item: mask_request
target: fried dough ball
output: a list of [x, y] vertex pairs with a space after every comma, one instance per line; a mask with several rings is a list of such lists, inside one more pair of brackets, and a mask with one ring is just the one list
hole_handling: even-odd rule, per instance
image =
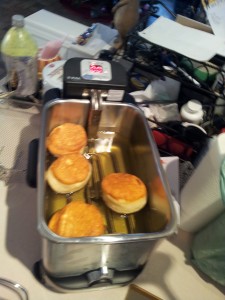
[[57, 193], [61, 193], [63, 194], [75, 192], [83, 188], [87, 183], [91, 175], [92, 167], [90, 163], [82, 154], [78, 153], [73, 153], [58, 157], [55, 161], [51, 164], [46, 173], [46, 179], [50, 187]]
[[50, 153], [55, 156], [57, 157], [63, 155], [72, 153], [77, 152], [83, 153], [84, 147], [86, 146], [87, 142], [87, 135], [85, 130], [84, 127], [78, 124], [70, 123], [65, 123], [63, 124], [58, 126], [53, 129], [47, 137], [46, 142], [46, 146]]
[[71, 238], [72, 237], [98, 236], [104, 234], [105, 230], [104, 219], [100, 211], [95, 205], [86, 203], [81, 201], [73, 201], [61, 209], [54, 213], [50, 220], [48, 224], [49, 229], [58, 235]]
[[103, 194], [103, 199], [106, 205], [111, 209], [116, 212], [121, 213], [133, 213], [138, 211], [144, 207], [147, 201], [147, 191], [145, 186], [141, 179], [132, 174], [124, 173], [111, 173], [103, 178], [101, 185]]

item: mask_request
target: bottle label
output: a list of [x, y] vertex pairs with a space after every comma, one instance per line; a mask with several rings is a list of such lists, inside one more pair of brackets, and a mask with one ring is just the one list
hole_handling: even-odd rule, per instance
[[6, 67], [8, 84], [11, 89], [15, 91], [15, 95], [25, 97], [34, 94], [37, 90], [37, 83], [38, 79], [37, 76], [37, 57], [23, 56], [25, 57], [16, 57], [5, 55], [3, 55], [3, 59]]

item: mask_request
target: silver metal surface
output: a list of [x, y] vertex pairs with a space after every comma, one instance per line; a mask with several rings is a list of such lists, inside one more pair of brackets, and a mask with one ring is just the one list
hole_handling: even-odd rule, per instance
[[[44, 271], [52, 278], [63, 280], [73, 278], [72, 288], [77, 288], [76, 280], [83, 276], [88, 278], [80, 288], [91, 287], [102, 283], [104, 276], [106, 285], [127, 283], [142, 270], [156, 241], [174, 233], [176, 229], [176, 217], [171, 195], [163, 173], [158, 152], [147, 123], [141, 111], [136, 107], [128, 104], [103, 102], [101, 114], [98, 126], [97, 138], [89, 140], [85, 154], [90, 160], [93, 166], [93, 176], [85, 189], [79, 193], [79, 197], [83, 196], [87, 202], [94, 202], [104, 214], [107, 228], [106, 234], [98, 237], [68, 238], [60, 237], [49, 230], [47, 224], [50, 217], [55, 211], [70, 201], [76, 201], [76, 193], [69, 195], [55, 195], [49, 188], [45, 180], [45, 172], [51, 160], [45, 146], [45, 140], [50, 131], [58, 125], [68, 122], [80, 124], [87, 128], [90, 106], [90, 100], [55, 100], [48, 103], [43, 109], [41, 135], [39, 146], [38, 191], [38, 229], [43, 240], [42, 257]], [[142, 179], [148, 189], [148, 203], [142, 211], [129, 215], [119, 215], [106, 208], [101, 198], [100, 182], [103, 177], [110, 172], [126, 172], [134, 174]], [[157, 176], [160, 180], [161, 186], [164, 192], [163, 205], [158, 205], [151, 190], [151, 183]], [[109, 274], [103, 276], [102, 270], [110, 270]]]
[[96, 90], [92, 89], [91, 92], [91, 108], [89, 114], [88, 122], [88, 126], [87, 131], [89, 140], [90, 139], [96, 139], [99, 125], [101, 117], [102, 109], [102, 104], [103, 100], [102, 95], [102, 91], [100, 90]]

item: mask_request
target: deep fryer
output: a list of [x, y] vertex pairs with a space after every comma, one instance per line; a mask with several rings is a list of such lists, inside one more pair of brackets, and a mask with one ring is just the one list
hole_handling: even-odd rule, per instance
[[[176, 229], [176, 217], [170, 190], [161, 165], [159, 154], [148, 124], [141, 110], [135, 105], [122, 102], [126, 85], [126, 75], [119, 63], [93, 59], [72, 58], [65, 63], [64, 70], [62, 98], [46, 102], [42, 109], [41, 134], [39, 139], [37, 189], [38, 195], [38, 229], [42, 239], [42, 258], [38, 268], [42, 282], [55, 291], [63, 292], [102, 287], [110, 287], [128, 284], [141, 272], [147, 261], [149, 255], [155, 244], [159, 239], [167, 237], [174, 233]], [[53, 128], [66, 122], [72, 122], [84, 126], [88, 135], [88, 144], [83, 155], [92, 162], [93, 174], [86, 187], [76, 193], [64, 195], [57, 194], [52, 191], [45, 180], [45, 173], [50, 163], [54, 159], [46, 149], [46, 137]], [[107, 230], [106, 234], [96, 237], [68, 238], [61, 237], [50, 231], [47, 225], [49, 219], [53, 213], [71, 201], [75, 201], [82, 198], [88, 203], [94, 203], [100, 209], [104, 216]], [[103, 204], [100, 185], [102, 178], [112, 172], [125, 172], [133, 174], [141, 178], [147, 187], [148, 201], [146, 205], [141, 211], [129, 215], [115, 213]]]

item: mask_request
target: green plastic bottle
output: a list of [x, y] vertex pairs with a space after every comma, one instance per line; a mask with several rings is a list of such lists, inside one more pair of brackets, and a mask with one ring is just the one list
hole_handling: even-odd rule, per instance
[[37, 76], [37, 64], [38, 46], [34, 40], [24, 27], [24, 17], [20, 15], [14, 15], [12, 18], [12, 27], [8, 30], [3, 39], [1, 45], [1, 52], [3, 61], [4, 61], [7, 73], [7, 78], [9, 87], [13, 90], [16, 96], [25, 97], [34, 94], [37, 90], [38, 77]]

